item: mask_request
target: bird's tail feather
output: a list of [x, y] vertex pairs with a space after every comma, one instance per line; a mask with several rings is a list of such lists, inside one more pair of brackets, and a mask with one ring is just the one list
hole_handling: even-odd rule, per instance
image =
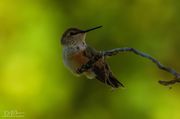
[[109, 77], [107, 78], [102, 79], [101, 77], [97, 76], [96, 75], [96, 79], [97, 79], [102, 82], [114, 88], [123, 87], [124, 87], [124, 85], [116, 79], [113, 75], [109, 75]]
[[124, 87], [124, 85], [120, 82], [111, 74], [109, 75], [109, 79], [107, 79], [108, 81], [108, 83], [110, 86], [118, 88], [119, 87]]
[[92, 70], [95, 74], [96, 75], [96, 79], [97, 79], [102, 82], [114, 88], [123, 87], [124, 87], [123, 84], [118, 81], [113, 74], [110, 69], [108, 65], [104, 60], [101, 60], [98, 62], [93, 66]]

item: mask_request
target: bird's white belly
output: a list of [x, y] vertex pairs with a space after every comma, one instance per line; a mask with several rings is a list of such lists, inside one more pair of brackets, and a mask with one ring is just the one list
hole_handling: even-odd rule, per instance
[[65, 65], [71, 72], [76, 73], [76, 71], [75, 67], [71, 58], [71, 54], [67, 53], [69, 52], [64, 51], [63, 54], [63, 61]]

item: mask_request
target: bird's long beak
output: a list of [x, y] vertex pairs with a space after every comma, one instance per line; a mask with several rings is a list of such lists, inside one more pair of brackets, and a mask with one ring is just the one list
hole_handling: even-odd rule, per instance
[[102, 27], [103, 26], [99, 26], [89, 29], [81, 31], [84, 33], [94, 30], [95, 30]]

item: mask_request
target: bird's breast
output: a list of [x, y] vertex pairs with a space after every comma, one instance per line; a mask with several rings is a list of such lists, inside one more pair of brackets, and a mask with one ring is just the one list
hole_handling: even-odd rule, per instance
[[64, 63], [71, 71], [75, 73], [78, 68], [84, 64], [87, 63], [88, 59], [88, 58], [84, 56], [84, 50], [82, 50], [74, 52], [70, 51], [66, 49], [66, 50], [63, 51], [63, 59]]
[[[73, 49], [75, 48], [64, 48], [63, 51], [63, 59], [64, 63], [69, 70], [73, 73], [77, 75], [76, 71], [78, 71], [76, 70], [82, 66], [82, 65], [87, 63], [89, 60], [89, 58], [84, 55], [85, 49], [86, 51], [85, 46], [83, 49], [82, 47], [78, 50], [77, 48]], [[95, 77], [95, 74], [90, 70], [87, 71], [83, 73], [87, 78], [91, 79]]]
[[70, 59], [74, 64], [75, 65], [78, 67], [86, 63], [87, 63], [88, 59], [88, 58], [84, 56], [84, 51], [79, 51], [81, 52], [74, 53], [71, 57], [70, 55]]

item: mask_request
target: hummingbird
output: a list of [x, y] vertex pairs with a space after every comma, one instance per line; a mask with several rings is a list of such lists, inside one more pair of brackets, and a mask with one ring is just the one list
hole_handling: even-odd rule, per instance
[[[68, 69], [74, 74], [78, 76], [82, 75], [80, 74], [79, 74], [77, 70], [83, 65], [87, 63], [90, 59], [98, 53], [100, 52], [96, 50], [88, 45], [87, 45], [85, 40], [86, 38], [86, 34], [91, 31], [95, 30], [102, 27], [103, 26], [99, 26], [97, 27], [91, 28], [86, 30], [82, 30], [78, 28], [70, 28], [65, 31], [62, 36], [61, 40], [61, 44], [63, 48], [63, 62]], [[81, 74], [84, 75], [89, 79], [96, 79], [103, 83], [104, 83], [112, 87], [113, 88], [124, 87], [122, 83], [118, 81], [112, 72], [109, 66], [106, 62], [104, 58], [102, 58], [100, 59], [92, 65], [92, 67], [86, 71]]]

